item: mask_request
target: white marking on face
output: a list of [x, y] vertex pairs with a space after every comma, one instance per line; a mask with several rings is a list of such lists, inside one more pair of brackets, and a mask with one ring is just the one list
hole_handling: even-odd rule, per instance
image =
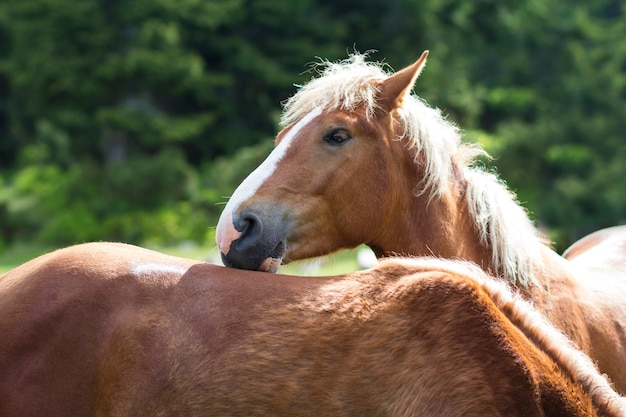
[[239, 186], [230, 198], [219, 219], [216, 232], [216, 241], [221, 252], [225, 254], [228, 252], [231, 242], [235, 240], [239, 237], [240, 233], [234, 229], [232, 217], [233, 213], [237, 210], [240, 204], [252, 196], [274, 172], [278, 164], [282, 159], [293, 142], [293, 140], [303, 128], [307, 126], [313, 119], [322, 113], [322, 107], [317, 107], [297, 122], [290, 130], [281, 141], [260, 166], [255, 169]]

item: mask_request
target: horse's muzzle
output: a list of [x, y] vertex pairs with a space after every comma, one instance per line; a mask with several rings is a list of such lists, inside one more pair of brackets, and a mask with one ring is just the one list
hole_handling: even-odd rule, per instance
[[222, 260], [225, 266], [251, 270], [260, 270], [268, 272], [276, 272], [285, 254], [286, 248], [286, 236], [288, 227], [282, 216], [276, 213], [269, 213], [265, 210], [251, 210], [245, 209], [240, 213], [233, 213], [232, 223], [239, 236], [231, 242], [226, 253], [221, 252]]

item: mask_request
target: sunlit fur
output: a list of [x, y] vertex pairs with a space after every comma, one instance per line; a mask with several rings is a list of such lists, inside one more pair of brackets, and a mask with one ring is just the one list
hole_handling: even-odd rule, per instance
[[462, 275], [476, 282], [513, 324], [517, 326], [526, 336], [565, 370], [591, 394], [595, 404], [600, 404], [618, 414], [626, 412], [626, 398], [619, 396], [614, 390], [605, 376], [600, 374], [592, 361], [581, 351], [561, 332], [551, 324], [528, 302], [504, 283], [488, 276], [480, 269], [471, 263], [463, 262], [457, 262], [436, 258], [395, 259], [389, 262], [404, 264], [413, 269], [422, 267], [424, 271], [440, 271], [453, 275]]
[[[493, 249], [492, 258], [496, 271], [513, 284], [527, 285], [533, 281], [533, 272], [540, 268], [538, 250], [545, 242], [515, 198], [494, 175], [472, 165], [477, 156], [486, 154], [479, 146], [462, 142], [460, 130], [443, 116], [440, 110], [430, 107], [416, 95], [408, 94], [403, 101], [403, 106], [392, 114], [398, 127], [397, 134], [399, 140], [406, 141], [407, 147], [416, 149], [416, 158], [421, 155], [424, 165], [424, 181], [416, 186], [416, 194], [430, 193], [430, 198], [437, 198], [444, 195], [451, 187], [454, 164], [467, 182], [466, 196], [469, 210], [474, 219], [483, 244]], [[366, 61], [366, 55], [354, 54], [346, 60], [335, 63], [323, 62], [317, 66], [320, 76], [301, 86], [296, 94], [285, 102], [281, 123], [286, 126], [296, 122], [315, 108], [320, 107], [327, 111], [339, 110], [349, 112], [363, 108], [368, 119], [374, 117], [378, 107], [377, 96], [379, 84], [389, 76], [383, 64]]]

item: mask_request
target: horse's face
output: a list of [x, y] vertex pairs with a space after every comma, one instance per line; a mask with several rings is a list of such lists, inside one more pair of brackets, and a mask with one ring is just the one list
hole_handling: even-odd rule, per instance
[[277, 135], [275, 149], [268, 157], [236, 190], [223, 211], [217, 227], [217, 241], [225, 265], [245, 269], [255, 269], [274, 272], [282, 262], [323, 255], [340, 249], [374, 241], [384, 230], [387, 222], [397, 211], [407, 208], [402, 199], [414, 184], [403, 184], [411, 177], [406, 170], [414, 170], [413, 156], [405, 143], [397, 140], [392, 115], [412, 86], [425, 61], [426, 53], [414, 65], [393, 75], [379, 85], [376, 112], [368, 118], [363, 108], [350, 111], [326, 111], [316, 108]]
[[397, 209], [402, 194], [393, 191], [403, 188], [402, 182], [409, 176], [405, 172], [414, 165], [405, 144], [396, 140], [389, 116], [385, 114], [379, 119], [368, 121], [364, 112], [347, 113], [342, 111], [326, 112], [316, 109], [297, 123], [287, 127], [277, 135], [275, 149], [258, 169], [250, 175], [233, 194], [220, 219], [217, 231], [218, 243], [225, 265], [249, 269], [260, 269], [274, 272], [282, 260], [288, 261], [322, 255], [338, 249], [372, 241], [385, 225], [385, 221]]

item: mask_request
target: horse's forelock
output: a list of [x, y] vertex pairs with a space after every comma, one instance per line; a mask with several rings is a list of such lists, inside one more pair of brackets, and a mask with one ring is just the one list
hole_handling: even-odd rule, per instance
[[299, 87], [297, 93], [285, 102], [281, 122], [282, 127], [294, 123], [315, 108], [320, 107], [327, 111], [343, 110], [349, 112], [353, 112], [357, 109], [363, 107], [368, 118], [372, 117], [377, 108], [376, 97], [378, 90], [378, 84], [389, 76], [384, 70], [382, 64], [373, 62], [365, 62], [366, 55], [354, 54], [347, 59], [339, 62], [322, 61], [315, 64], [314, 69], [320, 76]]

